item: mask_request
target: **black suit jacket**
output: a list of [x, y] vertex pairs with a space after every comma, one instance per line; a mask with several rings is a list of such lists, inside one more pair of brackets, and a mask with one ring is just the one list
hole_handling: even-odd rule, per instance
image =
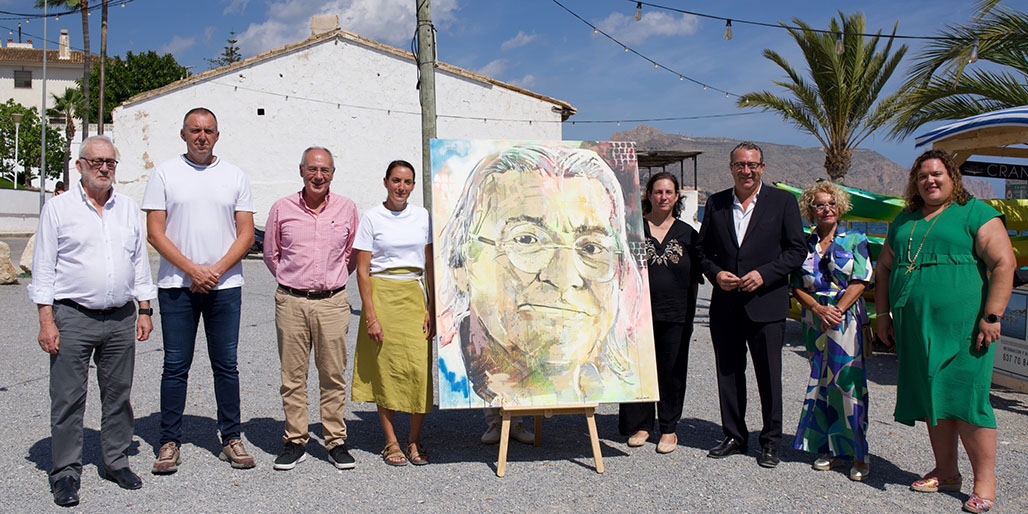
[[[713, 284], [710, 314], [712, 320], [719, 319], [727, 321], [742, 308], [750, 320], [760, 322], [780, 321], [787, 317], [789, 306], [789, 274], [801, 265], [807, 253], [799, 208], [794, 195], [766, 184], [762, 184], [742, 245], [737, 243], [732, 209], [734, 198], [734, 189], [728, 189], [710, 196], [706, 204], [698, 242], [703, 272]], [[728, 271], [740, 277], [753, 270], [757, 270], [765, 283], [754, 292], [724, 291], [717, 285], [716, 276], [720, 271]]]

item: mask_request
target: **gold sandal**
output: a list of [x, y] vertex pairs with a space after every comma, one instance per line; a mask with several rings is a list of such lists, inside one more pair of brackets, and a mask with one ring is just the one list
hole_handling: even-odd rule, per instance
[[407, 446], [407, 458], [410, 463], [417, 466], [429, 464], [428, 455], [420, 441], [415, 441], [413, 442], [409, 442]]
[[386, 444], [381, 453], [384, 462], [391, 466], [403, 466], [407, 465], [408, 461], [397, 441], [393, 441]]

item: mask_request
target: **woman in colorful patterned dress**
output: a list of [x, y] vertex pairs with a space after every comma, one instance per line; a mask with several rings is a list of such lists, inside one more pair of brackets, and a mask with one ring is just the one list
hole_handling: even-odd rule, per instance
[[851, 480], [860, 481], [869, 476], [869, 456], [866, 436], [868, 392], [864, 365], [861, 327], [868, 319], [861, 295], [873, 275], [867, 238], [863, 233], [841, 227], [838, 219], [851, 209], [849, 194], [831, 182], [818, 182], [804, 190], [799, 203], [804, 217], [816, 223], [807, 239], [808, 255], [800, 269], [792, 276], [792, 293], [802, 306], [802, 330], [811, 365], [811, 372], [794, 447], [820, 455], [813, 463], [814, 470], [825, 470], [848, 460], [854, 462], [848, 474]]
[[1001, 213], [970, 196], [962, 186], [960, 171], [946, 152], [932, 149], [917, 158], [909, 173], [905, 208], [891, 224], [876, 270], [876, 328], [883, 340], [895, 334], [899, 370], [897, 384], [896, 421], [912, 426], [919, 420], [926, 422], [936, 466], [910, 487], [919, 492], [959, 491], [963, 483], [958, 466], [958, 440], [963, 443], [974, 474], [973, 491], [963, 509], [973, 513], [989, 511], [994, 505], [996, 494], [995, 462], [997, 443], [996, 419], [989, 401], [995, 351], [991, 344], [1001, 337], [1001, 319], [1010, 296], [1016, 262]]
[[654, 409], [654, 403], [624, 403], [619, 406], [619, 430], [622, 435], [630, 435], [627, 445], [631, 447], [641, 447], [650, 436], [656, 417], [661, 435], [656, 448], [656, 452], [664, 454], [674, 451], [677, 446], [676, 428], [682, 414], [687, 374], [689, 346], [691, 338], [699, 283], [703, 282], [696, 245], [698, 234], [690, 225], [678, 219], [682, 209], [678, 180], [666, 171], [652, 175], [646, 185], [643, 207], [650, 296], [652, 308], [658, 387], [660, 398]]

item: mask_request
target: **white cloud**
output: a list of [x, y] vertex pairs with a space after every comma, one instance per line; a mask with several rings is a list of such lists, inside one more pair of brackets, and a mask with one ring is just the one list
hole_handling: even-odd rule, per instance
[[209, 43], [212, 39], [217, 31], [217, 27], [213, 26], [208, 26], [204, 28], [203, 37], [204, 42]]
[[245, 10], [250, 0], [228, 0], [229, 5], [227, 5], [223, 11], [223, 15], [234, 14], [242, 14]]
[[[416, 28], [415, 2], [408, 0], [279, 0], [269, 4], [266, 21], [252, 24], [237, 37], [243, 54], [249, 56], [303, 40], [310, 36], [310, 23], [312, 15], [338, 15], [340, 28], [379, 41], [406, 49]], [[437, 28], [445, 26], [454, 20], [458, 0], [439, 0], [431, 4], [433, 22]]]
[[699, 26], [699, 20], [694, 16], [686, 14], [679, 16], [663, 12], [644, 11], [640, 21], [635, 21], [633, 16], [615, 11], [603, 20], [596, 24], [600, 29], [626, 44], [638, 44], [653, 36], [679, 36], [695, 34]]
[[517, 35], [501, 44], [500, 50], [505, 51], [523, 46], [525, 46], [538, 37], [538, 34], [527, 34], [520, 30]]
[[533, 74], [529, 74], [517, 79], [512, 79], [510, 82], [515, 85], [519, 86], [523, 88], [531, 88], [536, 82], [536, 78]]
[[160, 54], [170, 53], [174, 55], [188, 50], [196, 45], [196, 38], [192, 37], [187, 38], [179, 36], [174, 36], [170, 41], [162, 46], [159, 50]]
[[474, 71], [480, 74], [495, 78], [498, 75], [505, 71], [507, 67], [506, 61], [503, 59], [497, 59], [488, 63], [484, 66]]

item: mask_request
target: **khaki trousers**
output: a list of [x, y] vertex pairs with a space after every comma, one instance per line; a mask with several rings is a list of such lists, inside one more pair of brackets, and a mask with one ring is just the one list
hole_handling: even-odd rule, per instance
[[344, 415], [346, 399], [346, 382], [344, 376], [346, 365], [346, 340], [350, 313], [348, 296], [345, 290], [329, 298], [313, 300], [293, 295], [278, 288], [275, 295], [278, 348], [281, 364], [281, 393], [285, 417], [284, 441], [304, 445], [309, 441], [309, 419], [307, 393], [307, 382], [311, 348], [313, 346], [320, 387], [320, 413], [326, 450], [344, 443], [347, 436]]

